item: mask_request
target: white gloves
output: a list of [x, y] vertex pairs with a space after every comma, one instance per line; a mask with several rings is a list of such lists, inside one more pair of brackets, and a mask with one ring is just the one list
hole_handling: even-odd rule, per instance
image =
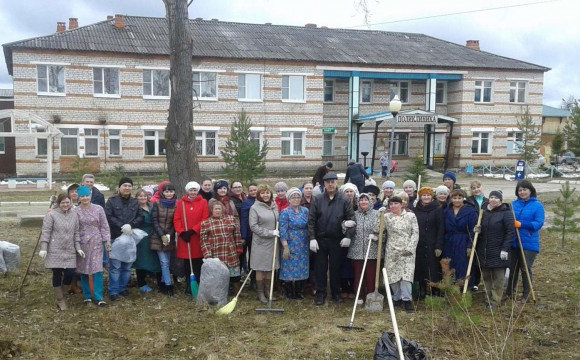
[[318, 243], [316, 239], [312, 239], [311, 241], [310, 239], [310, 244], [309, 246], [311, 251], [315, 253], [317, 253], [317, 252], [319, 249]]
[[85, 253], [81, 250], [79, 250], [81, 249], [77, 250], [77, 254], [82, 258], [85, 258], [86, 257]]
[[279, 230], [275, 230], [277, 229], [273, 230], [272, 231], [272, 236], [279, 237]]
[[375, 235], [374, 233], [370, 233], [372, 234], [369, 234], [368, 239], [372, 241], [378, 241], [378, 235]]
[[129, 235], [129, 237], [132, 233], [132, 229], [130, 225], [128, 224], [124, 224], [121, 228], [121, 230], [124, 235]]
[[344, 221], [344, 224], [345, 228], [351, 228], [356, 226], [356, 222], [352, 220], [348, 220]]
[[351, 239], [347, 238], [343, 238], [340, 243], [340, 246], [343, 247], [349, 247], [351, 242]]
[[164, 234], [166, 235], [162, 235], [161, 238], [162, 242], [164, 246], [168, 246], [170, 242], [170, 235], [168, 234]]
[[481, 231], [481, 226], [479, 225], [475, 225], [474, 228], [474, 233], [480, 233]]
[[383, 213], [386, 212], [387, 208], [384, 206], [382, 206], [379, 210], [379, 212]]
[[45, 250], [40, 250], [38, 255], [43, 259], [45, 259], [46, 255], [47, 255], [47, 251]]
[[504, 251], [501, 251], [500, 254], [500, 259], [503, 260], [508, 260], [508, 252]]

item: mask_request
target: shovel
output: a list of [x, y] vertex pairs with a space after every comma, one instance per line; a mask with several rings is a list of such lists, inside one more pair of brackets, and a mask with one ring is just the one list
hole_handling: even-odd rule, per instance
[[[259, 313], [266, 313], [271, 312], [283, 314], [285, 310], [281, 309], [272, 309], [272, 300], [274, 285], [275, 266], [277, 253], [278, 252], [277, 248], [277, 244], [279, 240], [278, 236], [276, 236], [275, 239], [273, 253], [272, 268], [272, 272], [270, 280], [271, 281], [270, 286], [270, 290], [268, 300], [268, 308], [259, 308], [254, 310]], [[276, 223], [276, 230], [278, 230], [278, 223]]]
[[[380, 216], [379, 227], [379, 236], [377, 254], [376, 274], [375, 279], [375, 291], [367, 295], [365, 306], [365, 310], [370, 311], [374, 311], [383, 312], [383, 304], [384, 296], [378, 292], [379, 288], [382, 248], [383, 236], [385, 223], [384, 220], [384, 211], [381, 211], [379, 215]], [[387, 287], [386, 289], [387, 293], [389, 290]]]

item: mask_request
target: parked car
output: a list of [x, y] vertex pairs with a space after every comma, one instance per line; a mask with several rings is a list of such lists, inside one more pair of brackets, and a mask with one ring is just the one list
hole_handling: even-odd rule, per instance
[[559, 165], [563, 164], [568, 165], [575, 165], [580, 163], [580, 159], [576, 157], [574, 153], [571, 151], [567, 151], [561, 156], [553, 156], [551, 163], [553, 165]]

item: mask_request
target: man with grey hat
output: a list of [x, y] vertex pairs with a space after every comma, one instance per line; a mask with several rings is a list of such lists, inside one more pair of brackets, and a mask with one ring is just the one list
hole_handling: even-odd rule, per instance
[[[340, 296], [340, 269], [344, 256], [341, 248], [348, 248], [354, 235], [355, 215], [349, 200], [337, 191], [337, 176], [333, 173], [328, 173], [323, 178], [325, 191], [315, 197], [311, 204], [308, 227], [308, 234], [310, 241], [310, 250], [317, 253], [315, 267], [316, 291], [316, 305], [324, 305], [327, 293], [327, 271], [329, 271], [330, 277], [331, 294], [334, 301], [338, 303], [342, 300]], [[342, 230], [343, 226], [347, 229], [344, 235]]]

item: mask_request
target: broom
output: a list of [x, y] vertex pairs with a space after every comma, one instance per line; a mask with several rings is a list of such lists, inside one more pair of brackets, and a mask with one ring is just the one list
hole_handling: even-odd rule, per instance
[[[199, 288], [195, 275], [193, 271], [191, 253], [190, 242], [187, 242], [189, 259], [190, 267], [190, 287], [193, 298], [197, 298]], [[183, 214], [185, 229], [185, 231], [188, 231], [188, 227], [185, 206], [185, 205], [182, 201], [183, 209]]]
[[217, 309], [216, 314], [221, 315], [225, 315], [229, 314], [234, 310], [237, 303], [238, 298], [242, 291], [246, 283], [250, 277], [253, 270], [252, 268], [249, 273], [247, 275], [240, 289], [235, 297], [227, 304], [218, 310]]

